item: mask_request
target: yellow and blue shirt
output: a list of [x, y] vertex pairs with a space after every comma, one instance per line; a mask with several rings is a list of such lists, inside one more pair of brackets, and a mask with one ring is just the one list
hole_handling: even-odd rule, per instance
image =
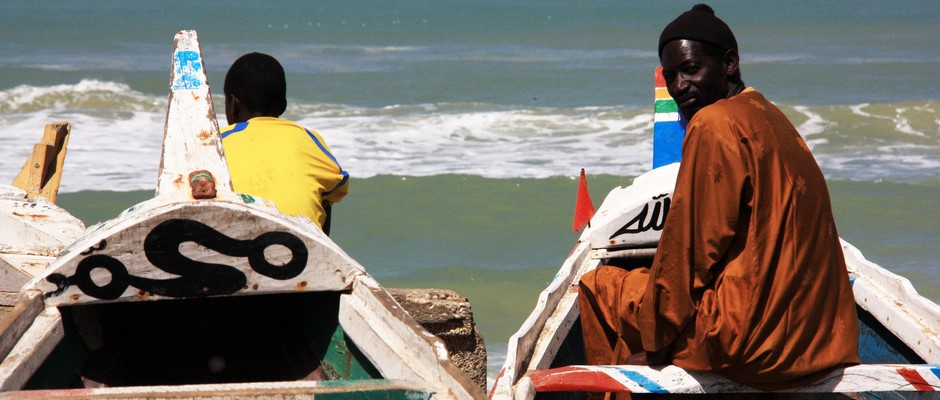
[[234, 191], [264, 198], [273, 201], [280, 212], [289, 215], [305, 215], [322, 228], [326, 218], [322, 202], [337, 203], [347, 194], [349, 175], [338, 163], [325, 142], [316, 132], [308, 130], [289, 120], [270, 117], [257, 117], [244, 122], [231, 125], [221, 130], [221, 137]]

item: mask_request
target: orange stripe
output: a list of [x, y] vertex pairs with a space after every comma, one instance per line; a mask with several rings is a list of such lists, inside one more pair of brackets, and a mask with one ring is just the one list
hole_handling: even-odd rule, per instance
[[656, 88], [655, 91], [655, 99], [658, 100], [672, 100], [672, 98], [668, 92], [669, 91], [665, 88]]
[[934, 391], [934, 389], [916, 370], [907, 368], [900, 368], [896, 371], [910, 383], [919, 391]]
[[658, 87], [665, 87], [666, 85], [665, 81], [662, 74], [662, 68], [663, 67], [659, 66], [655, 68], [655, 86]]

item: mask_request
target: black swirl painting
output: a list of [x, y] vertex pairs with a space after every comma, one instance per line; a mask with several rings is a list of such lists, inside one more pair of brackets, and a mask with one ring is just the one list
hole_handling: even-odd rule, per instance
[[[293, 234], [275, 231], [262, 234], [253, 239], [245, 240], [234, 239], [200, 222], [181, 219], [170, 219], [159, 224], [145, 237], [143, 248], [146, 258], [155, 268], [177, 277], [166, 279], [154, 279], [132, 275], [120, 260], [105, 254], [92, 254], [107, 248], [104, 241], [79, 262], [74, 274], [68, 277], [57, 273], [48, 275], [47, 281], [57, 285], [58, 289], [48, 295], [57, 296], [70, 286], [75, 286], [87, 295], [104, 300], [118, 299], [130, 286], [152, 294], [168, 297], [197, 297], [233, 294], [247, 287], [247, 277], [243, 272], [233, 266], [197, 261], [184, 256], [179, 249], [180, 243], [193, 242], [227, 256], [247, 258], [249, 266], [257, 273], [278, 280], [289, 280], [299, 275], [307, 265], [308, 251], [303, 241]], [[283, 265], [274, 265], [265, 258], [265, 249], [275, 245], [283, 246], [291, 252], [291, 259]], [[104, 268], [111, 276], [107, 283], [99, 284], [92, 279], [92, 271]]]

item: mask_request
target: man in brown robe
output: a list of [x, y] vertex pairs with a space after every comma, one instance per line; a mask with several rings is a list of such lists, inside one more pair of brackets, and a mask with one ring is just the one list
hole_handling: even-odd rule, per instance
[[824, 177], [803, 139], [781, 111], [754, 89], [745, 86], [740, 77], [737, 44], [729, 28], [707, 5], [697, 5], [667, 26], [660, 39], [660, 57], [667, 88], [688, 121], [675, 191], [652, 267], [628, 270], [604, 265], [581, 278], [579, 302], [587, 361], [593, 364], [621, 364], [638, 361], [659, 364], [670, 363], [689, 370], [715, 372], [740, 383], [768, 391], [810, 383], [839, 366], [858, 363], [858, 326], [855, 305]]

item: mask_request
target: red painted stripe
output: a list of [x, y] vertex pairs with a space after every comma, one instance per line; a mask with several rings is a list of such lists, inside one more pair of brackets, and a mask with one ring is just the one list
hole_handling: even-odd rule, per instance
[[499, 371], [498, 375], [495, 380], [495, 383], [492, 388], [490, 392], [488, 397], [491, 398], [493, 397], [497, 388], [499, 382], [500, 382], [501, 378], [502, 380], [507, 369], [503, 368]]
[[896, 371], [919, 391], [934, 391], [933, 386], [926, 382], [926, 381], [916, 370], [908, 368], [900, 368]]
[[662, 68], [663, 67], [659, 66], [655, 68], [655, 87], [666, 87], [666, 84], [662, 74]]
[[577, 367], [568, 366], [546, 370], [531, 371], [527, 375], [531, 380], [536, 392], [630, 392], [625, 386], [605, 373], [594, 370], [589, 370]]

